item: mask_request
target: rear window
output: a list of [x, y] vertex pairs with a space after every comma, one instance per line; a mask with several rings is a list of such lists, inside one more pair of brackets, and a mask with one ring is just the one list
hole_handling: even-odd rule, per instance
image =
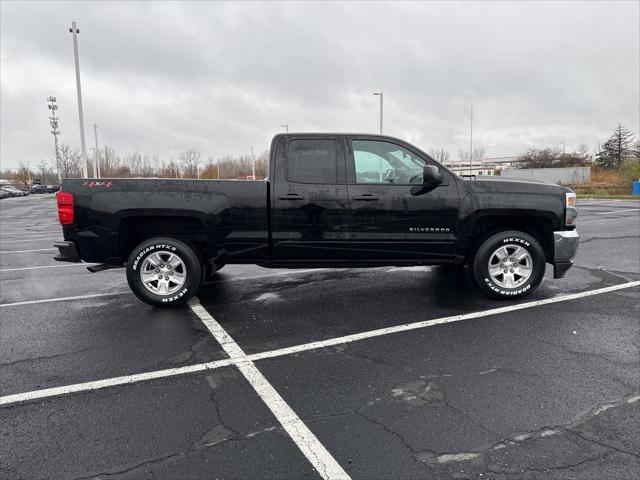
[[325, 139], [303, 139], [290, 141], [287, 148], [287, 160], [286, 177], [288, 181], [304, 183], [327, 183], [332, 184], [337, 183], [337, 164], [336, 141]]

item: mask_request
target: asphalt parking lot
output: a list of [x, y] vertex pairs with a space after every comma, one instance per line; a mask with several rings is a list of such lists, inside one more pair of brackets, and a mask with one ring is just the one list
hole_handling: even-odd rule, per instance
[[128, 291], [123, 269], [91, 274], [83, 266], [54, 263], [52, 241], [61, 238], [53, 196], [33, 196], [0, 201], [0, 477], [8, 479], [153, 478], [316, 478], [391, 479], [508, 478], [635, 479], [640, 478], [640, 201], [579, 200], [580, 247], [576, 264], [564, 279], [553, 280], [550, 266], [544, 284], [532, 295], [519, 303], [487, 300], [474, 287], [468, 273], [436, 268], [399, 268], [322, 270], [268, 270], [253, 266], [226, 266], [188, 309], [156, 310], [140, 302]]

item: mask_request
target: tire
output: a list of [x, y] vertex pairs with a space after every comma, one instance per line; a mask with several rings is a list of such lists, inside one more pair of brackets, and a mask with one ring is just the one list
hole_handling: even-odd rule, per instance
[[472, 263], [474, 278], [479, 288], [486, 296], [497, 299], [519, 299], [532, 293], [540, 284], [544, 276], [546, 265], [544, 252], [539, 242], [531, 236], [521, 231], [503, 231], [494, 234], [485, 239], [476, 252]]
[[[134, 294], [142, 301], [153, 306], [163, 308], [174, 307], [184, 304], [196, 294], [202, 283], [203, 268], [199, 257], [192, 247], [179, 240], [167, 237], [158, 237], [144, 241], [134, 248], [129, 257], [126, 269], [127, 281]], [[155, 279], [156, 275], [163, 278]]]

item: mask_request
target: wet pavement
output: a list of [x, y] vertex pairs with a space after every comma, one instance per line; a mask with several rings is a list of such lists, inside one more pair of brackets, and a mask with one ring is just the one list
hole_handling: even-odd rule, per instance
[[[640, 477], [640, 286], [591, 295], [594, 290], [640, 280], [640, 201], [579, 200], [581, 245], [576, 263], [564, 279], [554, 280], [549, 266], [543, 286], [521, 302], [500, 302], [485, 298], [475, 288], [468, 271], [451, 271], [440, 267], [314, 270], [269, 270], [254, 266], [228, 265], [199, 294], [200, 304], [251, 359], [269, 384], [349, 477], [356, 479], [545, 478], [590, 478], [633, 479]], [[209, 364], [229, 357], [205, 323], [188, 308], [159, 311], [139, 302], [128, 290], [122, 269], [90, 274], [83, 266], [54, 263], [50, 244], [61, 236], [52, 195], [1, 200], [0, 214], [0, 396], [27, 395], [0, 406], [0, 478], [323, 478], [298, 438], [290, 436], [271, 408], [273, 400], [246, 378], [236, 364], [210, 366], [190, 375], [169, 373], [96, 389], [82, 387], [86, 382]], [[79, 392], [30, 398], [32, 392], [80, 384]], [[404, 325], [445, 318], [446, 322], [405, 330]], [[526, 308], [490, 314], [482, 312], [518, 304]], [[556, 301], [566, 294], [577, 294], [572, 300]], [[457, 315], [467, 315], [462, 321], [450, 321]]]

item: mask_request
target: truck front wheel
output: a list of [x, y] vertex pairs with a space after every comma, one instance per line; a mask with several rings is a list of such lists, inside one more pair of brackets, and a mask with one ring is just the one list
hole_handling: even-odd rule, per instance
[[185, 303], [196, 294], [202, 282], [203, 272], [199, 257], [190, 246], [181, 241], [167, 237], [157, 237], [143, 242], [134, 248], [129, 257], [126, 269], [128, 284], [135, 295], [145, 303], [158, 307], [174, 307]]
[[531, 236], [521, 231], [502, 231], [488, 237], [480, 246], [476, 252], [473, 262], [473, 270], [475, 281], [482, 292], [487, 296], [498, 299], [517, 299], [530, 294], [538, 287], [544, 276], [546, 263], [544, 252], [539, 242]]

